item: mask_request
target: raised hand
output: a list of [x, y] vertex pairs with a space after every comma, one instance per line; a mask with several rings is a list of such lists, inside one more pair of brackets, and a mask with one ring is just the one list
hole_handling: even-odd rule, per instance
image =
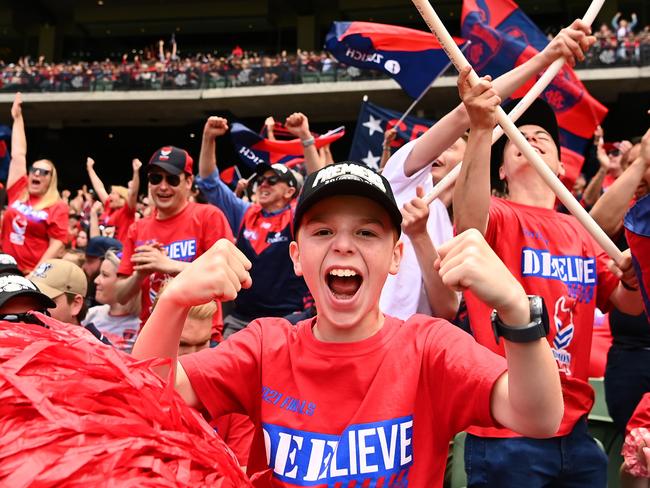
[[206, 303], [213, 300], [222, 301], [228, 301], [234, 299], [242, 288], [249, 288], [252, 283], [249, 271], [251, 267], [251, 263], [237, 247], [226, 239], [220, 239], [210, 249], [194, 261], [168, 284], [163, 294], [165, 298], [182, 307], [189, 307]]
[[311, 133], [309, 127], [308, 118], [304, 114], [299, 112], [295, 112], [288, 117], [285, 122], [285, 126], [288, 131], [293, 135], [301, 139], [307, 139], [311, 137]]
[[479, 83], [472, 87], [469, 82], [469, 75], [471, 71], [471, 67], [467, 66], [460, 72], [457, 84], [460, 96], [467, 110], [470, 121], [470, 127], [476, 129], [488, 129], [492, 130], [496, 124], [496, 110], [501, 102], [501, 99], [492, 85], [492, 80], [490, 76], [485, 76], [480, 79]]
[[519, 325], [526, 325], [530, 320], [528, 300], [523, 288], [487, 243], [479, 231], [475, 229], [469, 229], [453, 238], [438, 248], [439, 257], [435, 265], [444, 284], [456, 291], [471, 291], [477, 298], [490, 307], [496, 309], [500, 317], [506, 324]]
[[591, 35], [591, 28], [581, 20], [577, 18], [570, 26], [563, 29], [557, 35], [543, 50], [542, 55], [546, 56], [549, 64], [559, 57], [564, 57], [569, 65], [573, 67], [576, 63], [585, 59], [584, 53], [596, 42], [596, 37]]
[[142, 162], [137, 158], [134, 158], [132, 161], [132, 169], [134, 173], [139, 171], [142, 166]]
[[220, 117], [214, 116], [209, 117], [204, 126], [203, 137], [213, 139], [224, 135], [229, 129], [228, 123], [227, 119]]
[[88, 157], [87, 156], [86, 167], [88, 172], [92, 171], [94, 168], [95, 162], [92, 158]]
[[14, 98], [14, 99], [11, 110], [11, 115], [13, 119], [21, 118], [22, 116], [22, 94], [19, 92], [17, 92]]
[[402, 224], [402, 228], [405, 234], [411, 239], [415, 236], [420, 234], [427, 233], [427, 222], [429, 214], [429, 207], [423, 199], [424, 195], [424, 189], [419, 185], [416, 189], [416, 198], [413, 199], [405, 204], [401, 211], [403, 217]]

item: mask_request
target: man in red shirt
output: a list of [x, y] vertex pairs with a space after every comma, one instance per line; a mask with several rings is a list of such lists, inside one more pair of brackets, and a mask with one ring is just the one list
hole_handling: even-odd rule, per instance
[[[564, 417], [556, 436], [549, 440], [527, 439], [509, 429], [500, 427], [472, 427], [466, 441], [466, 465], [469, 486], [529, 487], [564, 486], [592, 488], [605, 486], [607, 459], [587, 432], [586, 417], [593, 404], [594, 394], [587, 382], [595, 307], [605, 311], [612, 305], [628, 313], [641, 313], [641, 298], [633, 280], [633, 270], [629, 253], [613, 274], [609, 268], [608, 257], [575, 218], [555, 211], [556, 195], [515, 145], [503, 138], [491, 149], [492, 131], [496, 123], [495, 112], [500, 102], [489, 79], [485, 78], [473, 88], [469, 88], [467, 68], [459, 76], [459, 89], [470, 118], [470, 134], [463, 165], [454, 192], [454, 220], [457, 232], [477, 228], [528, 293], [544, 297], [551, 318], [549, 340], [561, 379], [565, 406]], [[538, 98], [516, 123], [523, 135], [556, 175], [564, 174], [560, 159], [559, 131], [555, 115], [549, 105]], [[503, 355], [503, 347], [494, 341], [490, 321], [490, 310], [469, 291], [465, 295], [472, 329], [477, 342]], [[491, 159], [493, 184], [504, 183], [505, 198], [490, 197]]]
[[[155, 211], [148, 217], [131, 224], [124, 244], [123, 255], [118, 272], [121, 276], [118, 282], [118, 299], [123, 304], [142, 290], [142, 316], [143, 324], [151, 312], [151, 306], [161, 287], [169, 278], [175, 276], [219, 239], [225, 238], [233, 242], [233, 236], [224, 214], [214, 206], [194, 203], [189, 201], [193, 179], [192, 172], [193, 160], [186, 151], [172, 146], [165, 146], [154, 153], [147, 167], [148, 187]], [[221, 323], [221, 308], [216, 322]]]

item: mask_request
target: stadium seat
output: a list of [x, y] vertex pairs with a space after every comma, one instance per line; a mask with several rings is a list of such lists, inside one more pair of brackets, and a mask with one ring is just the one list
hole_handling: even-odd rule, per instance
[[451, 464], [452, 468], [451, 477], [451, 488], [465, 488], [467, 485], [467, 481], [464, 464], [464, 450], [466, 434], [464, 431], [455, 436], [453, 443], [453, 454]]
[[320, 77], [319, 73], [311, 72], [303, 72], [301, 76], [302, 78], [303, 83], [316, 83], [320, 82]]

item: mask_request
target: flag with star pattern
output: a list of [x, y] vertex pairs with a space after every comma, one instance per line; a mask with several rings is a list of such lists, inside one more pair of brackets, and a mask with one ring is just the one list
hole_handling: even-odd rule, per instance
[[360, 162], [373, 169], [378, 169], [381, 157], [385, 131], [395, 126], [397, 133], [397, 137], [391, 144], [393, 151], [400, 147], [405, 143], [418, 137], [433, 125], [432, 121], [409, 116], [397, 126], [401, 113], [378, 106], [368, 101], [364, 101], [361, 107], [349, 155], [350, 160]]

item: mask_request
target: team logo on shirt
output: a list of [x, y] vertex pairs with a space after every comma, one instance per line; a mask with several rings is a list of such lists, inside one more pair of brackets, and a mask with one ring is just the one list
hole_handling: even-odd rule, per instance
[[340, 436], [292, 429], [282, 426], [266, 423], [262, 424], [268, 464], [273, 470], [274, 476], [284, 482], [299, 486], [337, 487], [342, 486], [387, 486], [399, 487], [408, 485], [408, 471], [413, 462], [412, 444], [413, 422], [412, 415], [373, 423], [349, 425]]
[[542, 250], [530, 248], [522, 248], [522, 277], [537, 277], [562, 281], [567, 286], [569, 297], [573, 298], [580, 302], [590, 303], [594, 296], [594, 291], [597, 284], [597, 278], [596, 259], [592, 257], [553, 255], [547, 250]]
[[181, 261], [193, 261], [197, 253], [197, 243], [196, 239], [185, 239], [187, 240], [176, 241], [162, 247], [170, 259]]
[[272, 244], [284, 242], [288, 242], [289, 238], [281, 233], [282, 232], [276, 232], [271, 235], [268, 235], [266, 241], [267, 243]]
[[571, 355], [567, 350], [573, 340], [575, 330], [573, 320], [573, 310], [577, 301], [573, 298], [562, 296], [556, 302], [554, 308], [554, 321], [556, 328], [556, 334], [553, 340], [553, 354], [558, 364], [558, 369], [568, 375], [571, 375]]
[[12, 221], [12, 231], [10, 234], [10, 242], [15, 245], [24, 245], [25, 239], [25, 235], [28, 223], [27, 219], [23, 215], [19, 214], [14, 217]]

